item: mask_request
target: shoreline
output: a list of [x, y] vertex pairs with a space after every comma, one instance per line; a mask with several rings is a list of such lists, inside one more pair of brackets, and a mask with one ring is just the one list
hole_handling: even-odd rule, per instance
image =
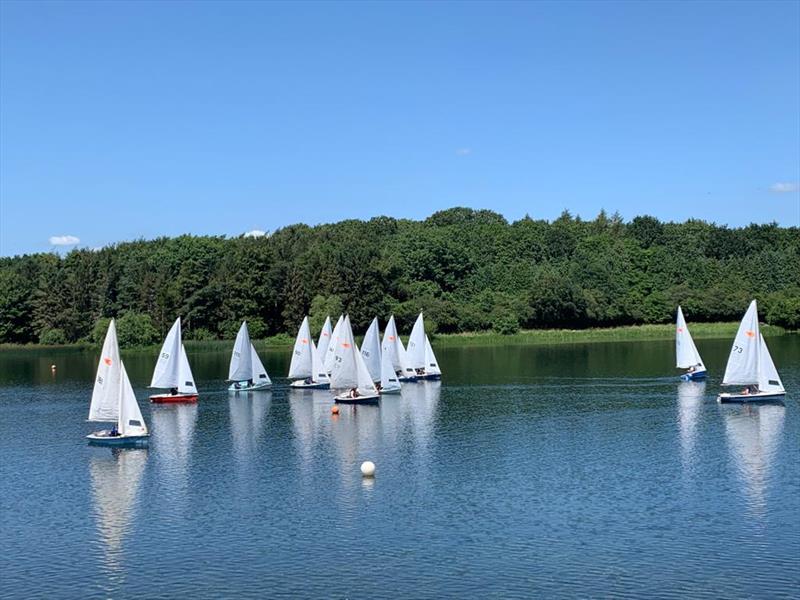
[[[575, 343], [642, 341], [653, 341], [673, 339], [675, 334], [675, 324], [663, 324], [635, 325], [602, 328], [572, 329], [544, 329], [522, 330], [514, 334], [504, 335], [491, 331], [437, 334], [430, 339], [435, 347], [457, 347], [515, 345], [551, 345]], [[697, 323], [689, 326], [694, 339], [734, 338], [739, 322], [717, 322], [713, 323]], [[62, 345], [28, 344], [0, 344], [0, 351], [95, 349], [100, 347], [90, 342], [77, 342]], [[258, 350], [263, 351], [292, 349], [295, 339], [283, 333], [278, 335], [252, 341]], [[189, 351], [215, 350], [230, 346], [234, 340], [229, 340], [183, 341]], [[762, 324], [760, 329], [768, 337], [796, 333], [778, 326]], [[148, 346], [125, 348], [126, 352], [148, 352], [160, 349], [161, 343]], [[355, 336], [360, 340], [363, 336]]]

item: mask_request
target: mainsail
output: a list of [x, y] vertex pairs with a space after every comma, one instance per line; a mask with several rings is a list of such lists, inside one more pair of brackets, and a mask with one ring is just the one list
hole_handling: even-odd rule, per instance
[[330, 343], [332, 331], [331, 326], [330, 316], [327, 316], [320, 333], [317, 348], [321, 357], [325, 356]]
[[180, 364], [182, 343], [181, 334], [181, 321], [179, 316], [173, 324], [168, 333], [161, 348], [154, 370], [150, 386], [156, 388], [174, 388], [179, 387], [180, 381]]
[[742, 320], [738, 330], [730, 353], [722, 383], [724, 385], [750, 385], [759, 383], [759, 361], [760, 335], [756, 302], [753, 300]]
[[704, 365], [690, 333], [687, 326], [681, 307], [678, 307], [676, 326], [676, 367], [687, 369], [699, 365], [704, 368]]
[[385, 329], [382, 344], [382, 353], [388, 355], [393, 368], [396, 372], [401, 370], [401, 366], [397, 348], [397, 341], [399, 338], [396, 327], [394, 316], [391, 315]]
[[251, 352], [252, 346], [250, 340], [246, 321], [242, 323], [238, 332], [231, 357], [228, 380], [233, 381], [245, 381], [253, 379], [253, 374]]
[[355, 346], [352, 330], [350, 325], [349, 316], [346, 316], [343, 321], [339, 329], [338, 335], [334, 335], [332, 340], [333, 354], [332, 366], [330, 379], [332, 388], [349, 388], [358, 387], [359, 383], [357, 370]]
[[311, 345], [313, 341], [311, 337], [308, 317], [305, 317], [302, 322], [295, 341], [288, 377], [291, 379], [301, 379], [306, 378], [312, 375], [312, 366]]
[[102, 349], [93, 391], [88, 419], [90, 421], [112, 422], [117, 420], [119, 415], [119, 396], [121, 376], [121, 362], [114, 318], [109, 325]]
[[329, 343], [323, 358], [324, 369], [327, 373], [331, 373], [333, 366], [335, 353], [337, 348], [341, 330], [344, 320], [344, 316], [341, 314], [331, 334]]
[[381, 351], [378, 321], [376, 316], [371, 323], [365, 335], [361, 348], [361, 355], [373, 381], [379, 381], [381, 377]]
[[423, 315], [421, 312], [415, 322], [408, 340], [407, 353], [410, 366], [415, 369], [420, 369], [424, 368], [426, 363], [425, 358], [425, 335]]

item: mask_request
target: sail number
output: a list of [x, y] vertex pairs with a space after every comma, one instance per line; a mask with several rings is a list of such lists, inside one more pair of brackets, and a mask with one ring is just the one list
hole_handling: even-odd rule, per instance
[[743, 348], [737, 345], [734, 345], [732, 351], [733, 353], [737, 353], [741, 354], [743, 352]]

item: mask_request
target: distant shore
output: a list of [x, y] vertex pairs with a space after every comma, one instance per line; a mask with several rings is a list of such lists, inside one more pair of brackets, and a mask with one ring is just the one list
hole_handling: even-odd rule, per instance
[[[505, 335], [489, 331], [432, 335], [432, 344], [437, 347], [452, 347], [514, 345], [536, 345], [620, 341], [640, 341], [671, 339], [675, 336], [675, 325], [670, 323], [582, 329], [548, 329], [522, 330], [515, 334]], [[738, 328], [739, 322], [720, 322], [716, 323], [697, 323], [689, 326], [694, 339], [733, 338]], [[285, 333], [253, 341], [258, 350], [286, 350], [294, 345], [294, 337]], [[80, 348], [93, 349], [95, 345], [89, 342], [79, 342], [74, 344], [56, 345], [32, 344], [0, 344], [0, 351], [35, 349], [61, 349]], [[184, 341], [188, 351], [216, 350], [233, 344], [232, 340]], [[792, 333], [779, 326], [761, 324], [761, 331], [767, 338]], [[148, 351], [160, 348], [160, 343], [150, 346], [125, 349], [132, 351]]]

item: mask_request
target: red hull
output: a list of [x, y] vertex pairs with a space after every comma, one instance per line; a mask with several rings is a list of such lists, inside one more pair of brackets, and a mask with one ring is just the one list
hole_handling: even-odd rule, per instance
[[177, 394], [173, 395], [169, 394], [160, 394], [158, 395], [149, 396], [152, 403], [196, 403], [198, 400], [198, 394]]

